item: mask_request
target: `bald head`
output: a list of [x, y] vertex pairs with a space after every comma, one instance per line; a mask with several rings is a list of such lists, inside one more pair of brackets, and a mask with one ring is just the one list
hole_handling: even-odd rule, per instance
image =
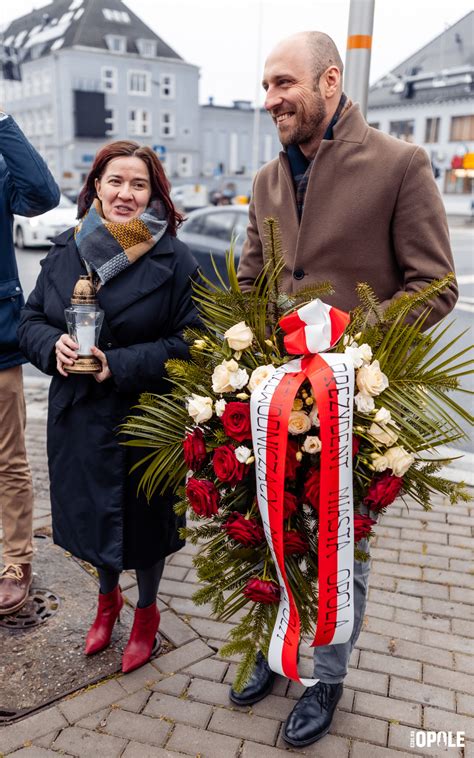
[[294, 34], [286, 38], [276, 45], [269, 57], [292, 48], [304, 46], [307, 50], [309, 61], [314, 77], [315, 85], [317, 85], [322, 74], [331, 66], [336, 66], [341, 74], [341, 89], [342, 85], [343, 63], [338, 50], [334, 42], [330, 36], [324, 33], [316, 31], [308, 31]]

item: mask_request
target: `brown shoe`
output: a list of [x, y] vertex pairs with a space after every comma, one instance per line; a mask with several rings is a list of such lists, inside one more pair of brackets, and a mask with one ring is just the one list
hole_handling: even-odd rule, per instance
[[32, 581], [32, 568], [30, 563], [25, 564], [7, 564], [0, 572], [0, 615], [8, 615], [16, 612], [26, 603]]

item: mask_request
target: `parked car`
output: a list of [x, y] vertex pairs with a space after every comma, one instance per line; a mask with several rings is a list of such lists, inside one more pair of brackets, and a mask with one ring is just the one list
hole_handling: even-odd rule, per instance
[[75, 204], [69, 199], [65, 195], [61, 195], [60, 201], [57, 207], [43, 214], [33, 217], [28, 217], [17, 215], [14, 216], [14, 239], [16, 247], [21, 249], [29, 247], [48, 247], [51, 243], [51, 239], [67, 229], [75, 225], [77, 218], [77, 209]]
[[246, 236], [246, 230], [248, 223], [248, 205], [243, 205], [217, 206], [212, 206], [196, 210], [189, 214], [178, 235], [181, 240], [186, 243], [195, 257], [205, 275], [213, 281], [217, 283], [217, 278], [212, 265], [211, 253], [221, 275], [226, 281], [225, 252], [229, 249], [232, 236], [236, 235], [235, 254], [236, 262], [240, 257], [241, 249]]

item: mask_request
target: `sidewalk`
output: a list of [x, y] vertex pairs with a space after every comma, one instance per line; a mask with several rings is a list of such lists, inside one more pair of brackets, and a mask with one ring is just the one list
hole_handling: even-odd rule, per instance
[[[474, 573], [472, 530], [474, 523], [474, 504], [451, 507], [438, 498], [429, 514], [413, 504], [408, 513], [402, 503], [393, 504], [378, 526], [373, 558], [367, 615], [330, 734], [309, 748], [288, 751], [281, 737], [281, 726], [303, 688], [278, 678], [271, 696], [250, 708], [237, 708], [227, 699], [236, 661], [221, 659], [216, 651], [226, 639], [232, 624], [213, 621], [207, 606], [195, 607], [190, 599], [197, 586], [192, 561], [193, 549], [190, 545], [170, 558], [161, 584], [162, 632], [177, 648], [127, 676], [117, 676], [10, 726], [0, 727], [0, 754], [29, 758], [51, 758], [61, 756], [116, 758], [169, 758], [185, 755], [212, 758], [276, 758], [295, 754], [333, 758], [400, 758], [405, 755], [474, 757], [474, 644], [472, 638], [474, 614]], [[42, 380], [26, 382], [29, 417], [27, 436], [36, 494], [35, 529], [50, 524], [45, 453], [46, 388]], [[415, 747], [416, 730], [440, 732], [464, 732], [466, 748]], [[311, 675], [311, 651], [303, 651], [301, 670]], [[132, 603], [135, 597], [133, 584], [126, 593]]]

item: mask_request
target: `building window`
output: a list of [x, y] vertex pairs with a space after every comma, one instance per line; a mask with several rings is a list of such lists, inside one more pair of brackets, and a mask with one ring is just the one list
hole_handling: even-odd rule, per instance
[[161, 98], [166, 99], [174, 99], [176, 95], [176, 90], [175, 75], [171, 74], [161, 74], [160, 79], [160, 94]]
[[137, 39], [137, 47], [139, 52], [142, 57], [156, 57], [157, 53], [157, 43], [155, 40]]
[[105, 111], [106, 115], [105, 120], [106, 128], [105, 135], [110, 136], [117, 134], [118, 129], [117, 124], [117, 111], [114, 107]]
[[101, 69], [101, 87], [103, 91], [107, 91], [113, 93], [117, 93], [117, 68], [103, 67]]
[[474, 115], [464, 116], [452, 117], [451, 120], [450, 141], [464, 142], [467, 141], [474, 140]]
[[163, 137], [175, 137], [175, 117], [173, 113], [169, 112], [162, 112], [160, 116], [160, 135]]
[[440, 119], [438, 116], [433, 118], [427, 118], [425, 128], [425, 143], [438, 143], [439, 139], [439, 135]]
[[126, 37], [118, 35], [106, 35], [105, 39], [109, 50], [120, 53], [126, 53]]
[[391, 121], [389, 127], [389, 132], [391, 136], [395, 137], [408, 142], [413, 142], [414, 134], [414, 120], [404, 120], [400, 121]]
[[102, 10], [104, 18], [108, 21], [119, 23], [130, 24], [130, 16], [126, 11], [122, 11], [114, 9], [103, 8]]
[[474, 192], [474, 170], [456, 169], [450, 169], [445, 172], [445, 183], [444, 190], [446, 194], [467, 195], [472, 195]]
[[49, 135], [53, 134], [53, 123], [52, 112], [51, 108], [44, 108], [43, 113], [44, 134]]
[[177, 172], [179, 177], [188, 177], [192, 176], [192, 155], [183, 153], [177, 156]]
[[134, 109], [129, 109], [128, 118], [128, 132], [130, 135], [137, 136], [151, 135], [151, 118], [149, 110], [136, 108]]
[[143, 95], [147, 96], [151, 95], [151, 75], [148, 71], [128, 70], [128, 94], [139, 95]]

